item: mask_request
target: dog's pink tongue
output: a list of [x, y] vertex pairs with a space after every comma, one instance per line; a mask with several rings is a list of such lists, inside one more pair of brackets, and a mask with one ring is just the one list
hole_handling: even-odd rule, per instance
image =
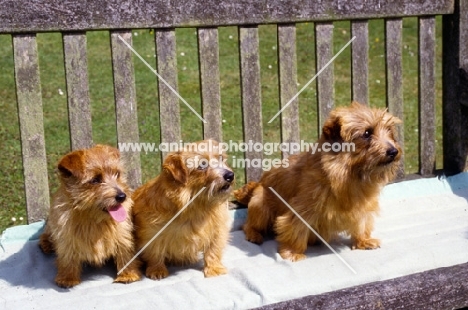
[[127, 216], [127, 213], [124, 207], [120, 204], [118, 205], [113, 207], [108, 210], [109, 213], [114, 220], [118, 222], [124, 222]]

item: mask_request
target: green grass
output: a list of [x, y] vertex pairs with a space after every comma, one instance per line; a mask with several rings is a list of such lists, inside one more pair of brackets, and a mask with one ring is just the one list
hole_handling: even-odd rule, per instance
[[[1, 146], [0, 159], [2, 192], [0, 196], [0, 231], [9, 226], [26, 223], [26, 216], [18, 119], [17, 114], [11, 36], [0, 34], [0, 108], [2, 112], [0, 123], [0, 136]], [[51, 193], [58, 187], [53, 168], [60, 157], [70, 149], [67, 115], [66, 88], [61, 35], [56, 33], [37, 35], [43, 99], [44, 123], [50, 189]], [[115, 114], [109, 33], [105, 31], [87, 33], [88, 48], [89, 82], [92, 113], [93, 139], [95, 143], [116, 144]], [[219, 28], [220, 64], [223, 131], [223, 140], [243, 141], [240, 87], [237, 27]], [[417, 141], [418, 127], [417, 18], [404, 19], [403, 28], [403, 39], [404, 113], [406, 171], [411, 174], [417, 171], [418, 145]], [[276, 25], [259, 26], [261, 79], [262, 87], [262, 112], [265, 142], [280, 142], [279, 121], [268, 124], [268, 120], [279, 110], [278, 92], [277, 49]], [[140, 141], [160, 143], [157, 78], [136, 56], [134, 60]], [[197, 112], [201, 113], [196, 29], [191, 28], [176, 30], [177, 42], [178, 84], [180, 93]], [[385, 107], [385, 55], [384, 21], [375, 19], [369, 23], [369, 93], [371, 106]], [[315, 74], [314, 23], [297, 24], [298, 91]], [[314, 141], [318, 138], [315, 82], [299, 96], [300, 124], [300, 138], [307, 141]], [[347, 105], [351, 99], [351, 49], [346, 49], [334, 63], [336, 105]], [[437, 167], [441, 168], [442, 155], [441, 110], [441, 21], [437, 19], [437, 94]], [[154, 34], [148, 30], [134, 30], [133, 46], [152, 66], [156, 66]], [[202, 122], [181, 102], [182, 138], [185, 142], [202, 139]], [[144, 182], [159, 174], [161, 162], [159, 153], [141, 153], [141, 159]], [[334, 54], [350, 39], [350, 22], [336, 22], [334, 30]], [[236, 169], [238, 186], [245, 182], [242, 169]], [[243, 157], [240, 152], [231, 155]]]

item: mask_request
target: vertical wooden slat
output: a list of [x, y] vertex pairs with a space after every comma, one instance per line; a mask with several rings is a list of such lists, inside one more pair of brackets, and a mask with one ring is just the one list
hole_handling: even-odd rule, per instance
[[[277, 26], [278, 42], [279, 79], [280, 109], [284, 107], [297, 93], [297, 67], [296, 44], [296, 28], [295, 24], [285, 24]], [[295, 98], [281, 114], [281, 140], [285, 143], [299, 143], [300, 138], [299, 131], [299, 105], [298, 98]], [[283, 158], [287, 158], [290, 154], [283, 152]]]
[[[334, 105], [334, 75], [333, 62], [317, 77], [317, 99], [318, 121], [318, 131], [320, 136], [323, 125]], [[315, 26], [316, 50], [316, 73], [323, 68], [333, 56], [333, 31], [334, 27], [333, 23], [316, 23]]]
[[[263, 143], [261, 104], [260, 70], [259, 57], [259, 48], [258, 27], [239, 27], [239, 32], [240, 66], [242, 109], [243, 117], [244, 139], [247, 144], [249, 141]], [[246, 181], [259, 181], [263, 169], [246, 166]], [[247, 151], [244, 157], [251, 162], [255, 159], [261, 161], [263, 157], [261, 152]]]
[[222, 140], [221, 100], [220, 95], [219, 51], [218, 38], [218, 28], [200, 28], [198, 31], [198, 49], [199, 57], [200, 79], [203, 117], [206, 121], [203, 125], [203, 133], [204, 139], [212, 138], [218, 141]]
[[17, 101], [19, 118], [22, 150], [25, 191], [27, 208], [28, 222], [31, 223], [45, 218], [50, 204], [46, 155], [44, 133], [41, 89], [39, 69], [36, 36], [32, 34], [24, 34], [19, 35], [13, 35], [13, 42]]
[[468, 169], [468, 62], [468, 47], [466, 43], [468, 40], [468, 1], [460, 0], [456, 0], [454, 7], [455, 9], [454, 14], [443, 16], [443, 139], [444, 161], [444, 172], [448, 175], [452, 175]]
[[73, 150], [91, 147], [93, 143], [92, 138], [92, 124], [88, 81], [86, 39], [86, 33], [63, 33], [63, 43], [68, 102], [68, 111], [71, 149]]
[[419, 150], [419, 173], [423, 176], [429, 176], [434, 174], [435, 170], [435, 117], [435, 26], [435, 17], [420, 17], [419, 20], [419, 133], [420, 137]]
[[[385, 20], [386, 52], [386, 71], [387, 101], [387, 105], [390, 113], [403, 120], [403, 89], [402, 66], [402, 19]], [[398, 141], [403, 151], [404, 149], [404, 136], [403, 125], [397, 125]], [[404, 155], [401, 159], [400, 167], [396, 178], [403, 178], [405, 174], [404, 165]]]
[[[161, 132], [161, 143], [178, 143], [181, 139], [181, 131], [180, 114], [179, 99], [168, 86], [158, 79], [158, 86]], [[159, 29], [155, 31], [155, 35], [157, 58], [157, 72], [174, 90], [178, 91], [177, 70], [176, 39], [174, 29]], [[162, 152], [162, 159], [168, 154]]]
[[[122, 39], [132, 46], [132, 31], [111, 31], [111, 45], [113, 69], [114, 89], [116, 116], [117, 139], [118, 143], [138, 143], [139, 139], [137, 110], [134, 70], [132, 59], [132, 52], [122, 41]], [[134, 189], [141, 185], [141, 177], [140, 154], [136, 152], [129, 151], [121, 154], [126, 166], [127, 176], [130, 186]]]
[[369, 104], [368, 79], [368, 65], [369, 61], [368, 52], [369, 48], [368, 37], [368, 21], [366, 20], [351, 21], [351, 32], [353, 37], [356, 37], [352, 44], [352, 99], [363, 104]]

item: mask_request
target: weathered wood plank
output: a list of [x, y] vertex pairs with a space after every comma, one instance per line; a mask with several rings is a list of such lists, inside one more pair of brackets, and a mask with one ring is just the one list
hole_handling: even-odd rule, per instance
[[211, 138], [218, 141], [222, 140], [221, 100], [220, 91], [219, 53], [218, 36], [218, 29], [214, 28], [198, 28], [198, 47], [199, 59], [200, 77], [201, 93], [203, 117], [206, 121], [203, 125], [203, 134], [205, 140]]
[[[297, 93], [297, 67], [296, 44], [296, 28], [295, 24], [277, 25], [278, 46], [279, 80], [280, 110], [288, 103], [290, 104], [285, 108], [281, 114], [281, 141], [284, 143], [299, 143], [300, 138], [299, 119], [299, 101], [297, 97], [290, 102]], [[287, 158], [290, 154], [283, 152], [283, 158]]]
[[[243, 120], [244, 138], [244, 142], [263, 143], [262, 109], [260, 76], [259, 49], [258, 27], [239, 27], [240, 72], [241, 84], [241, 93]], [[258, 181], [262, 173], [262, 169], [246, 166], [246, 181]], [[247, 151], [244, 156], [251, 164], [253, 159], [261, 161], [263, 157], [261, 152]]]
[[[132, 31], [111, 31], [111, 47], [113, 68], [114, 90], [116, 113], [116, 119], [117, 139], [118, 143], [138, 143], [139, 140], [137, 109], [135, 83], [134, 70], [132, 59], [132, 51], [126, 46], [122, 40], [132, 45]], [[121, 154], [123, 160], [124, 160], [127, 172], [127, 178], [131, 187], [135, 189], [141, 185], [141, 174], [140, 153], [130, 151]]]
[[70, 1], [48, 0], [0, 0], [0, 32], [19, 32], [62, 31], [97, 29], [165, 28], [176, 27], [199, 27], [229, 25], [243, 25], [267, 23], [286, 23], [308, 21], [319, 21], [397, 17], [416, 15], [430, 15], [447, 14], [453, 12], [453, 0], [428, 1], [424, 0], [395, 0], [391, 1], [369, 0], [340, 1], [336, 0], [309, 1], [303, 0], [260, 0], [256, 1], [234, 0], [208, 0], [204, 1], [194, 0], [183, 1], [149, 0], [144, 1], [136, 0]]
[[[386, 59], [386, 69], [387, 105], [390, 113], [403, 120], [403, 87], [402, 64], [402, 19], [385, 20]], [[400, 146], [404, 151], [404, 128], [402, 124], [398, 124], [397, 129], [398, 137]], [[397, 178], [399, 179], [403, 178], [405, 174], [404, 159], [404, 153], [401, 159], [400, 169], [397, 174]]]
[[369, 48], [368, 29], [368, 21], [366, 20], [351, 21], [351, 35], [356, 37], [351, 46], [352, 50], [352, 100], [365, 104], [369, 104], [368, 77], [368, 65], [369, 61], [368, 52]]
[[444, 161], [444, 172], [448, 175], [452, 175], [468, 169], [468, 47], [465, 42], [468, 42], [468, 1], [455, 1], [455, 14], [443, 17], [443, 139]]
[[[159, 111], [160, 109], [160, 127], [161, 143], [179, 142], [181, 139], [181, 131], [179, 97], [164, 83], [158, 78]], [[176, 92], [178, 89], [177, 61], [175, 29], [163, 30], [160, 29], [155, 31], [156, 50], [157, 58], [157, 72]], [[168, 154], [162, 152], [162, 159]]]
[[420, 17], [419, 21], [419, 102], [419, 173], [423, 176], [429, 176], [433, 174], [435, 170], [435, 160], [436, 154], [435, 137], [436, 131], [435, 112], [435, 67], [436, 63], [435, 54], [435, 17]]
[[361, 309], [365, 310], [370, 309], [461, 309], [468, 306], [468, 263], [448, 267], [440, 268], [393, 279], [371, 283], [317, 295], [308, 296], [301, 298], [265, 306], [260, 308], [264, 310], [283, 309]]
[[50, 204], [49, 195], [48, 177], [44, 135], [42, 101], [41, 89], [37, 48], [37, 44], [35, 35], [24, 34], [26, 35], [13, 35], [13, 41], [15, 72], [16, 88], [21, 140], [27, 213], [29, 223], [38, 221], [45, 218]]
[[[334, 65], [332, 62], [317, 78], [317, 100], [318, 122], [318, 128], [319, 136], [322, 131], [323, 125], [334, 106], [334, 98], [335, 94], [334, 87]], [[330, 60], [333, 56], [333, 31], [334, 27], [333, 23], [317, 23], [315, 26], [316, 50], [316, 72], [319, 72]]]
[[91, 147], [93, 145], [92, 134], [92, 126], [88, 79], [88, 75], [86, 37], [86, 33], [63, 33], [63, 45], [67, 88], [68, 104], [68, 112], [71, 150], [73, 150]]

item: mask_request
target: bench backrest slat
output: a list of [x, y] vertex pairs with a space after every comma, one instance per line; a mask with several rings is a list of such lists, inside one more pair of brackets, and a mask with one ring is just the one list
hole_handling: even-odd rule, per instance
[[[387, 105], [390, 112], [397, 117], [404, 121], [403, 106], [403, 89], [402, 56], [402, 29], [403, 21], [399, 18], [394, 19], [389, 19], [385, 21], [385, 27], [386, 75], [386, 87]], [[401, 148], [404, 150], [404, 127], [402, 124], [397, 126], [397, 132]], [[399, 171], [397, 176], [400, 178], [404, 177], [405, 173], [404, 164], [404, 153], [403, 155]]]
[[435, 87], [436, 57], [435, 17], [420, 17], [419, 20], [419, 101], [419, 131], [420, 135], [419, 152], [419, 173], [423, 176], [431, 175], [435, 172], [436, 146], [436, 128], [435, 115], [436, 111], [435, 104], [436, 106]]
[[334, 56], [333, 45], [333, 31], [334, 27], [333, 23], [327, 23], [319, 23], [315, 24], [316, 52], [316, 71], [318, 75], [317, 78], [317, 93], [318, 115], [318, 132], [320, 133], [327, 118], [330, 111], [333, 109], [335, 96], [334, 85], [334, 71], [333, 64], [328, 65], [325, 69], [325, 67]]
[[365, 104], [369, 104], [368, 66], [369, 60], [368, 52], [369, 48], [368, 24], [368, 20], [351, 21], [351, 37], [355, 37], [355, 38], [351, 45], [352, 53], [351, 55], [352, 59], [351, 66], [352, 72], [351, 76], [352, 80], [352, 85], [351, 90], [352, 100]]
[[222, 141], [222, 129], [221, 106], [220, 83], [219, 56], [218, 28], [199, 28], [197, 33], [198, 35], [198, 50], [200, 77], [201, 96], [202, 106], [202, 117], [207, 122], [203, 124], [203, 135], [204, 139], [214, 139], [218, 141]]
[[[247, 144], [250, 140], [259, 143], [263, 143], [262, 105], [261, 92], [259, 52], [259, 46], [258, 27], [239, 27], [239, 44], [241, 88], [241, 93], [243, 120], [244, 140]], [[261, 176], [262, 170], [251, 166], [247, 166], [246, 173], [246, 181], [258, 181]], [[245, 158], [252, 162], [252, 159], [263, 160], [262, 152], [248, 151], [245, 152]]]
[[78, 33], [65, 33], [62, 35], [64, 55], [67, 90], [68, 108], [68, 113], [71, 149], [73, 150], [91, 147], [93, 145], [92, 128], [90, 100], [89, 92], [88, 77], [87, 46], [86, 34], [82, 32]]
[[[132, 58], [132, 51], [126, 46], [122, 40], [132, 46], [132, 32], [129, 30], [125, 31], [111, 31], [111, 46], [114, 86], [117, 138], [118, 143], [139, 143], [139, 133], [138, 124], [136, 95], [134, 70]], [[136, 152], [123, 152], [122, 156], [126, 165], [127, 177], [132, 188], [137, 188], [141, 183], [140, 153]]]
[[[161, 143], [178, 143], [181, 139], [181, 131], [180, 112], [179, 99], [175, 93], [164, 83], [158, 78], [159, 111], [160, 115]], [[178, 91], [177, 54], [176, 53], [176, 38], [174, 29], [156, 30], [155, 33], [157, 64], [156, 72], [176, 91]], [[167, 156], [166, 152], [161, 152], [163, 157]]]
[[[296, 28], [295, 24], [285, 24], [277, 26], [278, 47], [279, 91], [280, 109], [289, 104], [283, 111], [280, 116], [281, 122], [281, 142], [288, 143], [299, 143], [300, 139], [299, 116], [299, 100], [296, 94], [298, 93], [297, 76], [296, 34]], [[283, 152], [283, 158], [287, 158], [290, 154]], [[289, 102], [295, 96], [297, 97], [289, 103]]]
[[49, 207], [49, 190], [47, 165], [44, 134], [42, 100], [36, 37], [35, 35], [14, 35], [13, 40], [15, 75], [17, 100], [20, 128], [23, 163], [25, 192], [26, 198], [28, 221], [33, 222], [43, 219]]

